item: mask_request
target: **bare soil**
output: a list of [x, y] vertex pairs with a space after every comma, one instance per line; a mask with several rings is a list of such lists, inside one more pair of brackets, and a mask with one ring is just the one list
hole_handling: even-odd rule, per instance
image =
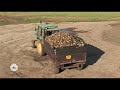
[[[120, 76], [120, 26], [119, 22], [115, 21], [110, 21], [112, 22], [78, 22], [72, 23], [74, 22], [68, 22], [58, 23], [59, 28], [63, 28], [66, 30], [68, 29], [75, 32], [79, 37], [83, 38], [86, 43], [88, 44], [87, 57], [86, 67], [82, 70], [81, 71], [74, 69], [67, 69], [58, 74], [54, 74], [53, 71], [53, 64], [50, 59], [49, 56], [42, 57], [40, 58], [37, 53], [36, 49], [32, 48], [32, 40], [36, 39], [36, 33], [34, 29], [37, 24], [31, 23], [32, 24], [28, 24], [8, 25], [0, 26], [0, 78], [119, 78]], [[17, 71], [13, 73], [10, 69], [10, 65], [14, 63], [15, 63], [19, 66]]]

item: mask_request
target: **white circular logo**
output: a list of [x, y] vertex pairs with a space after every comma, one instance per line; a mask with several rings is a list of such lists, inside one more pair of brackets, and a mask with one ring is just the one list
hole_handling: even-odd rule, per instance
[[14, 72], [18, 70], [18, 66], [15, 64], [11, 64], [10, 69], [10, 70]]

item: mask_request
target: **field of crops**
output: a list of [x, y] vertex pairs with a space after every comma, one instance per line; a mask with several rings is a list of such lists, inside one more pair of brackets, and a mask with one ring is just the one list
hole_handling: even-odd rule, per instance
[[0, 25], [13, 24], [31, 23], [36, 23], [40, 21], [40, 20], [44, 21], [55, 22], [89, 22], [104, 21], [119, 21], [120, 19], [120, 12], [0, 12]]

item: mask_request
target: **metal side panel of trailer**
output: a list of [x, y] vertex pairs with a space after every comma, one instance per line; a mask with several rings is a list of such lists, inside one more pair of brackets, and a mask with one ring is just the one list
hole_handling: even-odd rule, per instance
[[[78, 63], [77, 62], [81, 63], [85, 63], [86, 59], [86, 46], [78, 47], [80, 46], [73, 46], [58, 48], [54, 49], [54, 47], [53, 47], [45, 41], [44, 42], [44, 48], [47, 54], [49, 55], [53, 62], [57, 64], [58, 65], [60, 65], [68, 63], [76, 63], [74, 62]], [[56, 50], [55, 52], [53, 51]]]

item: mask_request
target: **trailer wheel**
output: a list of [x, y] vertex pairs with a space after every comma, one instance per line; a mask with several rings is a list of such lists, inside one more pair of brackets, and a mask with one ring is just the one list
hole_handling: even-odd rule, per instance
[[55, 64], [54, 66], [53, 70], [54, 68], [54, 73], [56, 74], [60, 73], [60, 68], [58, 68]]
[[42, 56], [43, 54], [42, 44], [40, 40], [37, 40], [37, 50], [39, 55]]
[[83, 70], [84, 66], [83, 62], [82, 64], [78, 64], [80, 65], [76, 68], [79, 70]]

